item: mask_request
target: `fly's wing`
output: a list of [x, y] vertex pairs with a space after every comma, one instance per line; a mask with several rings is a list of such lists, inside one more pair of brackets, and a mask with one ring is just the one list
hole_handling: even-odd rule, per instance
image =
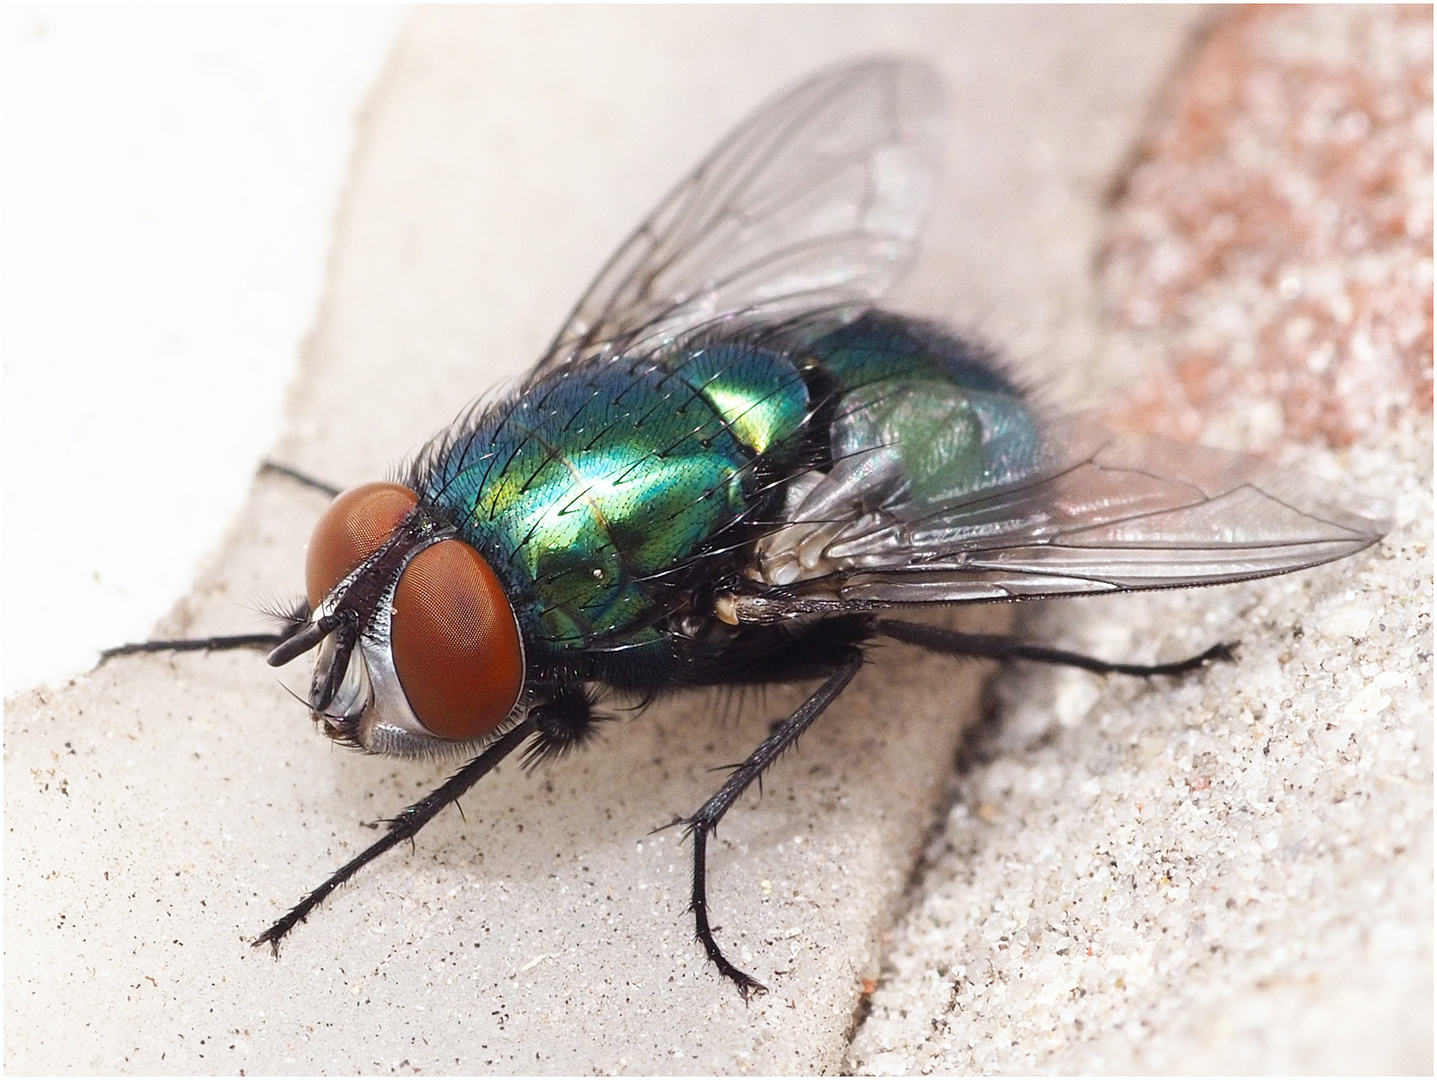
[[904, 270], [936, 189], [940, 163], [944, 92], [940, 78], [922, 63], [886, 58], [837, 65], [767, 103], [735, 129], [659, 206], [611, 258], [578, 304], [536, 368], [536, 374], [585, 357], [653, 350], [700, 326], [731, 318], [777, 321], [828, 308], [839, 323], [885, 292]]
[[796, 509], [790, 523], [761, 543], [757, 588], [736, 598], [735, 616], [742, 621], [763, 621], [809, 612], [915, 603], [1007, 600], [1224, 583], [1284, 573], [1348, 556], [1378, 541], [1391, 527], [1388, 509], [1380, 502], [1347, 495], [1304, 474], [1267, 465], [1250, 456], [1131, 434], [1114, 434], [1086, 421], [1067, 421], [1046, 434], [1041, 460], [1021, 479], [935, 506], [917, 504], [894, 466], [898, 448], [881, 446], [861, 468], [835, 469]]

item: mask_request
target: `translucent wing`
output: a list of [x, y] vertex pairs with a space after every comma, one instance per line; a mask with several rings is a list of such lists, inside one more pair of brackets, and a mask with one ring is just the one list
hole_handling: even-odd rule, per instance
[[937, 187], [943, 126], [943, 87], [936, 73], [921, 64], [886, 57], [834, 67], [767, 103], [732, 132], [659, 206], [613, 256], [579, 302], [535, 371], [582, 358], [657, 347], [694, 328], [728, 318], [781, 319], [829, 308], [840, 321], [885, 292], [905, 268]]
[[1379, 502], [1351, 496], [1298, 472], [1272, 467], [1252, 457], [1140, 435], [1114, 434], [1080, 420], [1064, 422], [1046, 436], [1041, 464], [1020, 480], [938, 505], [919, 506], [908, 494], [892, 445], [875, 449], [869, 461], [844, 463], [807, 493], [788, 526], [760, 544], [760, 582], [735, 604], [738, 619], [760, 621], [808, 612], [930, 602], [964, 602], [1049, 597], [1232, 582], [1296, 570], [1351, 555], [1380, 539], [1390, 528], [1389, 510]]

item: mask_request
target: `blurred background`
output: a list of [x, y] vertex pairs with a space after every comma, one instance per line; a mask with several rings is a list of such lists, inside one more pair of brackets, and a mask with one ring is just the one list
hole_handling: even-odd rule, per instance
[[400, 5], [100, 7], [9, 4], [5, 10], [5, 592], [4, 693], [65, 679], [91, 667], [101, 647], [144, 638], [193, 581], [199, 559], [213, 549], [241, 507], [256, 463], [277, 439], [284, 396], [319, 304], [336, 215], [364, 104], [408, 15]]

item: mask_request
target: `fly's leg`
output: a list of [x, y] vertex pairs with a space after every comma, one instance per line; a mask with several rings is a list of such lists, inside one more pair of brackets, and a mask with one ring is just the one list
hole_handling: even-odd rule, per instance
[[[308, 605], [304, 605], [285, 617], [289, 624], [285, 630], [276, 633], [218, 636], [206, 638], [159, 640], [130, 643], [102, 650], [98, 667], [117, 657], [158, 652], [205, 652], [250, 649], [272, 650], [291, 638], [310, 616]], [[264, 460], [258, 472], [271, 472], [332, 497], [338, 495], [341, 489], [277, 462]]]
[[277, 959], [281, 940], [335, 889], [368, 863], [399, 843], [414, 836], [445, 807], [454, 802], [519, 746], [536, 728], [535, 720], [527, 719], [511, 729], [442, 785], [419, 801], [406, 808], [388, 822], [388, 829], [383, 837], [337, 871], [253, 942], [254, 946], [269, 943]]
[[206, 652], [245, 649], [260, 649], [271, 651], [288, 641], [307, 625], [311, 613], [307, 603], [300, 603], [292, 612], [279, 616], [286, 624], [284, 629], [275, 633], [219, 636], [205, 638], [158, 640], [130, 643], [101, 650], [98, 667], [117, 657], [140, 654], [167, 652]]
[[725, 977], [733, 981], [746, 1002], [754, 996], [766, 993], [766, 987], [730, 962], [716, 941], [710, 924], [706, 894], [706, 842], [728, 809], [781, 753], [795, 742], [812, 723], [839, 695], [863, 665], [863, 656], [855, 647], [829, 677], [793, 714], [776, 727], [770, 735], [729, 777], [723, 785], [696, 813], [684, 820], [693, 844], [693, 884], [691, 908], [695, 918], [696, 934], [708, 957]]
[[100, 665], [120, 656], [160, 652], [222, 651], [249, 648], [271, 650], [286, 640], [291, 635], [283, 633], [271, 633], [212, 637], [208, 638], [150, 641], [131, 643], [102, 650], [100, 654]]
[[332, 498], [341, 493], [341, 488], [318, 479], [284, 464], [267, 459], [260, 464], [259, 473], [270, 472], [291, 479], [302, 485], [327, 495]]
[[1114, 663], [1068, 651], [1023, 644], [1001, 636], [963, 633], [942, 628], [888, 619], [876, 619], [873, 624], [873, 633], [945, 655], [1003, 660], [1014, 659], [1080, 668], [1098, 674], [1121, 674], [1137, 676], [1180, 675], [1202, 668], [1211, 662], [1232, 660], [1236, 643], [1220, 643], [1195, 656], [1173, 663], [1146, 665]]

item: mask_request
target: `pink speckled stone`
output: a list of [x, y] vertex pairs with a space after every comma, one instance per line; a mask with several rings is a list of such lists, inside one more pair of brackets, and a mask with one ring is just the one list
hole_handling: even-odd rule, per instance
[[1115, 227], [1101, 272], [1106, 313], [1115, 331], [1132, 334], [1158, 371], [1118, 421], [1126, 425], [1193, 438], [1216, 437], [1263, 450], [1283, 443], [1320, 443], [1337, 449], [1377, 437], [1407, 410], [1431, 411], [1433, 334], [1432, 21], [1431, 7], [1256, 7], [1217, 21], [1181, 75], [1137, 166], [1118, 196]]

